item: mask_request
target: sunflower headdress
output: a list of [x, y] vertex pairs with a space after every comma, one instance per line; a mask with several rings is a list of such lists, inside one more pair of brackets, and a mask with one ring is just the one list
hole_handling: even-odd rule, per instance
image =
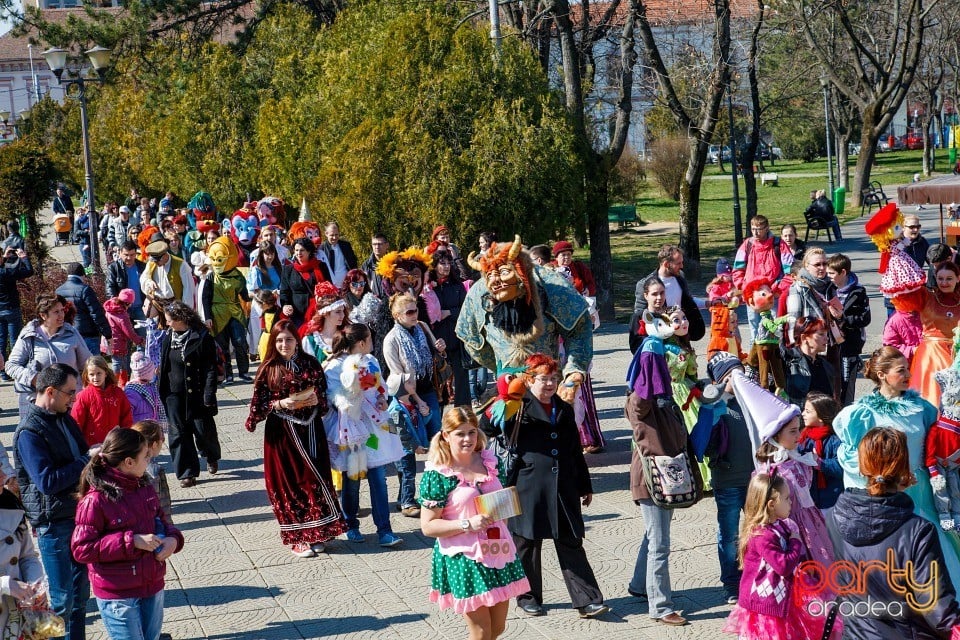
[[432, 256], [416, 245], [403, 251], [392, 251], [383, 256], [377, 263], [376, 273], [389, 281], [393, 281], [397, 274], [397, 270], [409, 271], [414, 268], [419, 268], [425, 273], [433, 267]]

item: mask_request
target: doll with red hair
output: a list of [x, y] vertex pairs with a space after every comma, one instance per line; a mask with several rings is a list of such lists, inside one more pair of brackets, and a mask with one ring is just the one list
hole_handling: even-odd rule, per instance
[[773, 391], [781, 396], [786, 386], [786, 378], [780, 350], [782, 335], [781, 327], [788, 322], [788, 316], [774, 317], [772, 311], [775, 301], [772, 283], [766, 277], [747, 282], [743, 291], [744, 299], [748, 305], [757, 312], [760, 318], [752, 347], [746, 363], [759, 373], [758, 379], [762, 387], [769, 389], [769, 376], [772, 376], [774, 382]]

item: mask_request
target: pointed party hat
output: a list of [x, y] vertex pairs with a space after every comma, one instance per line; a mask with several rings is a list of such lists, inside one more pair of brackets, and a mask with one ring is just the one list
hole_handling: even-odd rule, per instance
[[302, 198], [302, 202], [299, 213], [298, 221], [303, 222], [308, 222], [312, 221], [312, 220], [305, 198]]
[[788, 403], [751, 380], [741, 371], [735, 369], [731, 375], [734, 394], [742, 410], [754, 451], [764, 442], [775, 435], [792, 420], [800, 416], [800, 408]]

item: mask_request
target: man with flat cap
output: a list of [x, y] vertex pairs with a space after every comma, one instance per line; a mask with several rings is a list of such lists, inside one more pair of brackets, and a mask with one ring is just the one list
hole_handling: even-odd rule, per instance
[[195, 286], [191, 268], [180, 258], [170, 254], [168, 243], [162, 237], [152, 241], [146, 248], [149, 259], [140, 278], [141, 289], [144, 294], [154, 301], [155, 306], [160, 306], [175, 299], [180, 300], [192, 309], [196, 309]]

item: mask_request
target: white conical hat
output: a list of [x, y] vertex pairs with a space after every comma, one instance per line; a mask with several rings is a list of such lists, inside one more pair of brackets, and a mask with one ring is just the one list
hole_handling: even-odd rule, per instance
[[741, 371], [735, 369], [731, 375], [734, 394], [743, 412], [754, 451], [763, 443], [775, 435], [792, 420], [799, 417], [801, 412], [798, 406], [788, 403], [751, 380]]
[[308, 206], [304, 197], [301, 204], [300, 211], [298, 219], [299, 222], [308, 222], [312, 221], [312, 219]]

